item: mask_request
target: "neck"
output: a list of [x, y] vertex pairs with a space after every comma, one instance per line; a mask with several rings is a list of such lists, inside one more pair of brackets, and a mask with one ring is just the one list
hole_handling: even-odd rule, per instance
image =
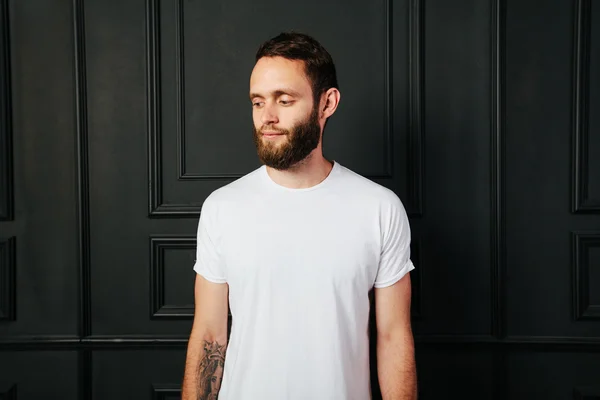
[[308, 155], [305, 159], [286, 170], [281, 171], [267, 166], [266, 169], [271, 179], [276, 183], [287, 188], [300, 189], [309, 188], [318, 184], [324, 180], [329, 174], [333, 167], [333, 163], [323, 157], [320, 143], [319, 146]]

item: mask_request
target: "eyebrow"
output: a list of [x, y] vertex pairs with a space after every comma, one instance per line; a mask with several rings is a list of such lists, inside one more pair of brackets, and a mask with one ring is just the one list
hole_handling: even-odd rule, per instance
[[[270, 94], [274, 97], [279, 97], [283, 95], [288, 95], [294, 97], [299, 97], [300, 93], [291, 89], [277, 89], [279, 90], [272, 91]], [[250, 99], [252, 99], [258, 97], [265, 98], [263, 97], [266, 97], [261, 94], [257, 93], [250, 93]]]

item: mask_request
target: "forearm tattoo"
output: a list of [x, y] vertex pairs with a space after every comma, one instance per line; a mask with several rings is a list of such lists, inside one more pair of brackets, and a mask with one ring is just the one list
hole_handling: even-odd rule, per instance
[[217, 400], [223, 376], [225, 356], [225, 351], [226, 345], [221, 345], [216, 342], [212, 342], [204, 341], [204, 352], [198, 366], [197, 374], [198, 390], [198, 400]]

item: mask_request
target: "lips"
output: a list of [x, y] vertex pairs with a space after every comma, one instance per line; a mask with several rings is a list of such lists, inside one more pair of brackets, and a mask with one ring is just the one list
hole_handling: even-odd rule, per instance
[[275, 132], [262, 132], [262, 136], [265, 138], [274, 138], [285, 135], [283, 133]]
[[272, 132], [264, 131], [260, 133], [264, 134], [262, 135], [269, 136], [276, 136], [283, 135], [283, 133], [279, 132]]

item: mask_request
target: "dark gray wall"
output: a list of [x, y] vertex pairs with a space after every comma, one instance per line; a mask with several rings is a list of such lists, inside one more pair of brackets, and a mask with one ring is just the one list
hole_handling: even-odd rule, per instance
[[[193, 270], [196, 225], [202, 200], [212, 191], [259, 166], [251, 138], [251, 111], [246, 92], [256, 46], [283, 30], [297, 29], [314, 35], [332, 52], [338, 71], [343, 101], [325, 133], [325, 155], [394, 190], [408, 207], [413, 233], [413, 309], [421, 399], [600, 399], [600, 17], [600, 4], [590, 0], [459, 0], [304, 1], [288, 3], [274, 0], [222, 2], [191, 0], [78, 0], [68, 1], [0, 0], [0, 399], [177, 399], [193, 312]], [[375, 399], [379, 394], [373, 369]]]

